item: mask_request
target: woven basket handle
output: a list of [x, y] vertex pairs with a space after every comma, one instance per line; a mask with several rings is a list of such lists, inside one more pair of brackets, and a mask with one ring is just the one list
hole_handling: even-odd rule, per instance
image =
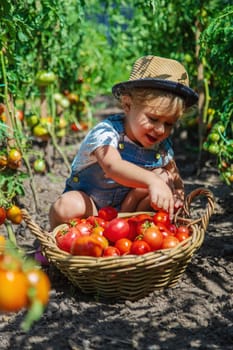
[[52, 238], [52, 235], [48, 232], [44, 230], [37, 224], [33, 221], [28, 212], [26, 209], [22, 209], [22, 212], [23, 218], [27, 226], [30, 230], [40, 241], [43, 245], [48, 246], [49, 246]]
[[[213, 214], [215, 205], [215, 201], [213, 193], [211, 191], [204, 188], [197, 188], [187, 195], [185, 199], [184, 206], [182, 209], [183, 211], [189, 218], [187, 221], [191, 224], [195, 224], [200, 223], [202, 227], [206, 230], [209, 222], [210, 216]], [[207, 204], [204, 213], [200, 218], [194, 220], [193, 221], [190, 213], [190, 209], [191, 203], [195, 200], [201, 196], [205, 196], [207, 199]]]

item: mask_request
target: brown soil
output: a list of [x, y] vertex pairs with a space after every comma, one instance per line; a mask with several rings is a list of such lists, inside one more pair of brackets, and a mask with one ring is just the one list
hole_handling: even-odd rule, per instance
[[[196, 172], [196, 163], [197, 153], [183, 146], [188, 143], [180, 133], [175, 143], [177, 147], [177, 161], [184, 179], [187, 193], [198, 187], [204, 187], [212, 191], [216, 199], [216, 207], [215, 212], [211, 217], [203, 245], [196, 253], [176, 286], [162, 291], [156, 291], [136, 302], [101, 299], [94, 296], [86, 295], [76, 288], [53, 266], [44, 267], [50, 278], [52, 285], [50, 301], [41, 319], [33, 325], [30, 331], [26, 333], [21, 330], [20, 325], [25, 316], [24, 310], [16, 314], [0, 314], [0, 349], [25, 350], [69, 350], [132, 350], [184, 350], [191, 349], [214, 350], [233, 350], [233, 247], [232, 224], [233, 219], [232, 200], [232, 190], [220, 181], [212, 159], [205, 160], [197, 177]], [[51, 172], [44, 175], [35, 175], [35, 180], [39, 206], [38, 211], [35, 211], [34, 202], [30, 188], [28, 183], [25, 197], [20, 198], [20, 202], [29, 212], [33, 220], [43, 228], [48, 229], [48, 211], [52, 202], [63, 190], [67, 170], [61, 159], [57, 156]], [[18, 244], [31, 254], [38, 243], [24, 223], [15, 227]], [[78, 148], [78, 141], [73, 139], [64, 149], [70, 161]]]

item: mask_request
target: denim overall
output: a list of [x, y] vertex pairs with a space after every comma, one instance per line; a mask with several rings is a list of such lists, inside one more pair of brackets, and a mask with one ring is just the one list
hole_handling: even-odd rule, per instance
[[[73, 190], [78, 191], [83, 191], [92, 198], [96, 205], [97, 209], [106, 206], [112, 206], [119, 210], [122, 203], [125, 197], [132, 188], [123, 186], [111, 179], [106, 177], [102, 169], [97, 162], [95, 163], [77, 173], [72, 172], [71, 176], [67, 179], [66, 184], [65, 192]], [[109, 119], [115, 129], [116, 129], [120, 136], [118, 144], [118, 149], [123, 159], [144, 168], [152, 170], [156, 168], [163, 167], [168, 164], [173, 157], [173, 151], [170, 140], [168, 138], [159, 144], [157, 149], [147, 149], [125, 140], [124, 125], [123, 121], [124, 117], [123, 115], [114, 115], [109, 117]]]

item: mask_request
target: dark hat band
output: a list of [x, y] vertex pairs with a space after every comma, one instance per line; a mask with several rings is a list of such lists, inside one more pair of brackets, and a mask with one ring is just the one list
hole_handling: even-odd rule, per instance
[[140, 87], [149, 88], [155, 88], [170, 92], [175, 94], [183, 98], [187, 107], [189, 107], [197, 103], [198, 99], [198, 94], [192, 89], [180, 83], [171, 81], [152, 78], [142, 79], [134, 80], [123, 82], [116, 84], [112, 87], [112, 92], [114, 96], [118, 99], [122, 93], [131, 88], [136, 88]]

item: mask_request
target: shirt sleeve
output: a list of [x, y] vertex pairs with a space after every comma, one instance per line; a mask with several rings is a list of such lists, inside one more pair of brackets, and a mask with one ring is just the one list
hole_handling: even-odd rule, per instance
[[93, 129], [91, 129], [82, 142], [79, 150], [74, 159], [72, 163], [72, 171], [77, 172], [96, 162], [96, 157], [92, 154], [98, 147], [108, 145], [112, 146], [116, 148], [118, 147], [119, 135], [112, 125], [110, 121], [106, 120], [96, 125]]

